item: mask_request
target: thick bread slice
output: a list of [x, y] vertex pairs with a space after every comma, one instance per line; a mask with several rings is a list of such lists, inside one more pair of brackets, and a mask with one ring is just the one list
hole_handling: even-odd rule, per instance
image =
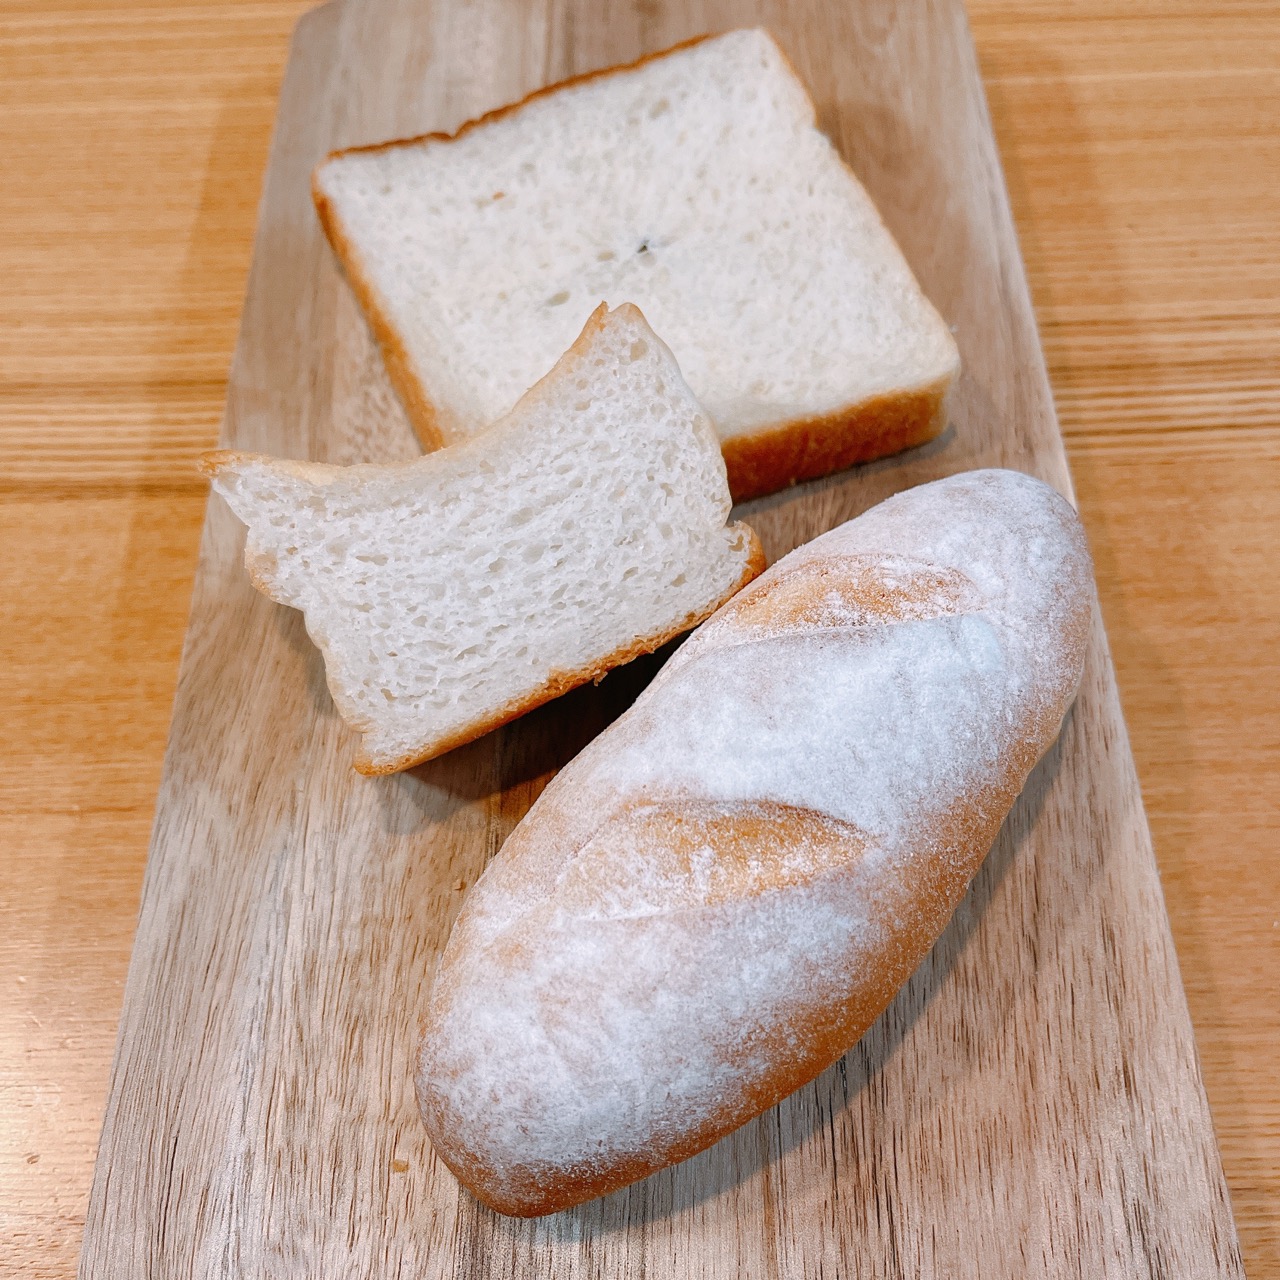
[[816, 125], [813, 103], [772, 38], [762, 30], [744, 30], [678, 47], [639, 63], [567, 82], [464, 126], [455, 136], [435, 135], [335, 153], [315, 171], [313, 189], [320, 217], [381, 342], [391, 374], [427, 448], [464, 438], [502, 414], [553, 362], [600, 300], [636, 302], [675, 352], [685, 376], [720, 431], [734, 498], [746, 498], [930, 439], [945, 426], [942, 397], [959, 364], [951, 332], [922, 293], [868, 196]]
[[273, 599], [303, 610], [308, 631], [323, 653], [330, 690], [342, 716], [365, 736], [355, 767], [366, 774], [392, 772], [437, 756], [690, 628], [765, 567], [759, 541], [748, 525], [726, 525], [731, 502], [714, 430], [684, 382], [673, 357], [632, 305], [609, 312], [602, 306], [552, 372], [526, 394], [504, 420], [460, 445], [402, 465], [340, 467], [224, 452], [208, 455], [203, 466], [249, 531], [245, 561], [255, 585]]
[[1081, 676], [1093, 604], [1090, 558], [1072, 506], [1045, 484], [1013, 472], [980, 470], [907, 491], [786, 556], [683, 643], [632, 708], [557, 774], [469, 894], [434, 974], [419, 1063], [419, 1102], [435, 1151], [479, 1198], [505, 1214], [540, 1215], [595, 1197], [698, 1151], [813, 1078], [853, 1045], [923, 958], [947, 922], [1036, 762], [1053, 743]]

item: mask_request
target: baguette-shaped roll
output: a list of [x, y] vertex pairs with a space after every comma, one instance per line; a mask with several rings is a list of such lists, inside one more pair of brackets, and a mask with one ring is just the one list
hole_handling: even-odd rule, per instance
[[506, 1214], [541, 1215], [593, 1198], [698, 1152], [820, 1073], [856, 1042], [927, 953], [955, 909], [1034, 765], [1054, 741], [1081, 677], [1093, 597], [1090, 558], [1073, 508], [1047, 485], [1012, 471], [975, 471], [910, 490], [791, 553], [714, 615], [676, 652], [638, 702], [550, 783], [466, 900], [439, 966], [424, 1028], [417, 1085], [423, 1118], [437, 1153], [480, 1199]]

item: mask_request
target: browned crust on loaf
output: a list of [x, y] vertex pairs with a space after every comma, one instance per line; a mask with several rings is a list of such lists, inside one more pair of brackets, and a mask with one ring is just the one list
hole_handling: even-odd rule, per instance
[[249, 451], [216, 449], [202, 452], [198, 458], [196, 465], [199, 472], [212, 480], [224, 471], [248, 463], [260, 462], [275, 464], [283, 463], [291, 467], [307, 468], [325, 466], [323, 464], [291, 459], [279, 459], [265, 454]]
[[200, 474], [212, 479], [227, 466], [240, 459], [251, 455], [230, 450], [206, 450], [198, 457], [196, 465]]
[[391, 320], [383, 299], [367, 276], [353, 244], [349, 240], [332, 205], [320, 186], [320, 170], [329, 162], [351, 154], [381, 151], [433, 142], [444, 143], [454, 141], [474, 129], [514, 113], [539, 98], [585, 82], [634, 69], [712, 38], [704, 34], [627, 63], [577, 75], [531, 92], [523, 98], [462, 123], [454, 133], [430, 132], [373, 144], [363, 144], [333, 151], [313, 170], [311, 186], [313, 199], [321, 225], [367, 318], [381, 350], [390, 377], [425, 450], [430, 452], [446, 444], [440, 413], [419, 376]]
[[[897, 913], [884, 921], [891, 935], [872, 960], [862, 960], [843, 999], [835, 1006], [801, 1007], [799, 1015], [769, 1030], [752, 1049], [775, 1064], [772, 1073], [748, 1094], [725, 1105], [702, 1126], [665, 1146], [611, 1165], [607, 1170], [569, 1169], [550, 1176], [544, 1171], [515, 1172], [505, 1168], [500, 1176], [472, 1158], [463, 1145], [446, 1141], [424, 1112], [433, 1148], [472, 1194], [500, 1213], [520, 1217], [544, 1216], [604, 1196], [663, 1168], [694, 1156], [816, 1078], [861, 1039], [922, 962], [946, 926], [993, 843], [1028, 774], [1053, 741], [1057, 726], [1046, 723], [1025, 734], [1010, 756], [1004, 776], [981, 794], [956, 807], [929, 832], [921, 832], [920, 849], [930, 855], [907, 859], [894, 870], [903, 883], [894, 896]], [[784, 885], [760, 889], [759, 893], [786, 891]], [[804, 1045], [804, 1055], [796, 1056], [795, 1045]]]
[[592, 680], [598, 681], [612, 669], [653, 651], [706, 619], [765, 569], [766, 561], [760, 539], [748, 525], [736, 523], [729, 528], [743, 530], [749, 539], [749, 559], [741, 577], [730, 589], [703, 609], [692, 612], [673, 625], [636, 640], [585, 666], [569, 672], [555, 672], [533, 693], [507, 703], [490, 714], [447, 738], [438, 740], [422, 750], [387, 762], [374, 760], [360, 748], [355, 761], [355, 770], [367, 776], [380, 776], [402, 771], [436, 758], [516, 719], [530, 711]]
[[[1010, 755], [1004, 777], [966, 804], [959, 804], [932, 831], [921, 833], [920, 848], [930, 855], [907, 859], [893, 871], [903, 880], [893, 899], [899, 910], [886, 924], [891, 935], [873, 960], [862, 963], [839, 1005], [801, 1008], [800, 1015], [769, 1030], [752, 1050], [775, 1063], [773, 1072], [750, 1093], [725, 1105], [701, 1127], [662, 1147], [611, 1165], [606, 1171], [569, 1169], [550, 1176], [544, 1171], [515, 1172], [506, 1168], [499, 1176], [472, 1157], [463, 1144], [443, 1141], [444, 1136], [423, 1112], [435, 1151], [474, 1196], [503, 1214], [520, 1217], [545, 1216], [608, 1194], [661, 1169], [692, 1157], [807, 1084], [840, 1059], [866, 1033], [929, 952], [959, 904], [994, 841], [1027, 776], [1053, 739], [1056, 726], [1041, 725], [1039, 743], [1028, 733]], [[759, 893], [785, 891], [785, 886], [765, 887]], [[804, 1045], [804, 1055], [796, 1056], [795, 1045]]]
[[344, 231], [337, 213], [320, 186], [320, 172], [329, 162], [353, 154], [383, 151], [429, 143], [446, 143], [455, 141], [477, 127], [495, 122], [522, 109], [534, 100], [596, 79], [627, 72], [714, 38], [709, 32], [629, 62], [576, 75], [533, 91], [523, 98], [462, 123], [453, 133], [433, 131], [398, 139], [343, 148], [329, 153], [313, 170], [311, 182], [312, 195], [320, 223], [367, 318], [381, 350], [390, 377], [425, 450], [432, 451], [445, 444], [440, 413], [414, 368], [380, 295], [364, 272], [358, 253]]
[[[903, 908], [887, 943], [859, 969], [838, 1006], [804, 1008], [800, 1016], [768, 1030], [753, 1046], [753, 1051], [775, 1063], [771, 1075], [733, 1105], [726, 1104], [700, 1128], [657, 1150], [614, 1164], [605, 1173], [571, 1169], [551, 1180], [543, 1173], [513, 1176], [508, 1169], [500, 1179], [478, 1180], [481, 1169], [456, 1168], [433, 1134], [433, 1147], [472, 1193], [499, 1212], [518, 1217], [545, 1216], [606, 1195], [667, 1166], [691, 1158], [813, 1080], [840, 1059], [871, 1027], [935, 944], [980, 867], [1039, 752], [1032, 750], [1021, 752], [1000, 785], [983, 794], [980, 814], [960, 805], [920, 843], [943, 855], [910, 859], [899, 869], [904, 887], [893, 899]], [[803, 1056], [795, 1055], [796, 1044], [805, 1046]]]
[[[921, 444], [941, 433], [946, 423], [941, 401], [951, 374], [934, 386], [911, 392], [896, 392], [819, 416], [778, 423], [753, 433], [721, 440], [734, 501], [744, 501]], [[393, 384], [425, 449], [431, 451], [445, 444], [440, 411], [434, 404], [388, 314], [383, 300], [365, 273], [357, 253], [320, 185], [320, 172], [327, 163], [345, 156], [457, 140], [472, 130], [514, 114], [537, 99], [592, 81], [627, 72], [717, 37], [709, 32], [629, 62], [573, 76], [533, 91], [521, 99], [464, 122], [452, 133], [434, 131], [373, 144], [362, 144], [333, 151], [313, 170], [312, 195], [322, 226], [372, 327]], [[818, 121], [809, 89], [772, 33], [766, 31], [789, 73], [805, 95], [814, 127]], [[836, 159], [857, 183], [857, 176], [837, 150]]]
[[[428, 1108], [421, 1079], [418, 1083], [419, 1103], [435, 1151], [473, 1195], [501, 1213], [528, 1218], [557, 1212], [617, 1190], [667, 1166], [692, 1157], [817, 1077], [846, 1053], [865, 1034], [934, 946], [981, 866], [1033, 768], [1054, 743], [1073, 695], [1045, 699], [1027, 712], [1003, 759], [1000, 774], [956, 801], [913, 840], [915, 854], [886, 865], [878, 918], [886, 934], [873, 954], [848, 967], [851, 982], [835, 1003], [806, 1002], [798, 992], [792, 1016], [779, 1019], [752, 1043], [752, 1052], [773, 1063], [771, 1072], [743, 1097], [729, 1099], [696, 1130], [653, 1146], [645, 1153], [598, 1168], [496, 1170], [476, 1158], [449, 1117]], [[898, 606], [935, 598], [942, 614], [949, 607], [948, 585], [933, 574], [906, 581], [894, 591], [872, 574], [851, 581], [847, 599], [856, 600], [869, 615], [892, 619]], [[795, 577], [797, 589], [775, 598], [770, 625], [805, 625], [821, 613], [832, 586], [825, 575], [796, 576], [794, 571], [730, 606], [729, 613], [759, 604], [777, 585]], [[1063, 673], [1082, 671], [1092, 617], [1092, 601], [1082, 599], [1065, 620]], [[758, 825], [750, 818], [721, 822], [717, 833], [741, 859], [758, 846]], [[790, 890], [784, 875], [761, 881], [742, 894], [743, 898]], [[836, 884], [845, 871], [838, 867], [815, 876], [808, 887]], [[851, 838], [850, 860], [863, 853]], [[689, 930], [698, 928], [697, 914], [689, 913]]]
[[312, 196], [320, 222], [365, 315], [381, 351], [388, 374], [425, 451], [431, 452], [444, 446], [445, 441], [438, 411], [413, 367], [409, 355], [390, 318], [381, 296], [365, 273], [356, 250], [348, 239], [330, 202], [318, 185], [318, 167], [312, 177]]
[[[905, 874], [915, 876], [910, 889], [900, 897], [909, 909], [876, 959], [861, 966], [838, 1007], [804, 1009], [801, 1017], [772, 1029], [753, 1044], [753, 1052], [773, 1060], [774, 1072], [734, 1105], [725, 1105], [702, 1126], [669, 1145], [615, 1165], [602, 1174], [570, 1169], [551, 1184], [544, 1173], [524, 1178], [507, 1171], [500, 1181], [476, 1182], [453, 1169], [465, 1186], [491, 1207], [511, 1216], [530, 1217], [556, 1212], [612, 1192], [669, 1165], [689, 1159], [816, 1078], [839, 1059], [866, 1033], [930, 950], [950, 918], [999, 831], [1006, 805], [983, 822], [960, 810], [952, 814], [952, 830], [935, 832], [938, 842], [957, 853], [942, 877], [930, 882], [926, 858], [913, 859]], [[1009, 806], [1017, 793], [1017, 783], [1007, 790]], [[433, 1136], [433, 1149], [450, 1163]], [[794, 1053], [796, 1043], [806, 1048], [803, 1057]], [[1004, 796], [994, 803], [1004, 806]]]
[[937, 437], [946, 426], [945, 393], [951, 381], [951, 375], [915, 391], [887, 393], [825, 415], [786, 422], [748, 434], [721, 440], [733, 501], [741, 502], [919, 445]]

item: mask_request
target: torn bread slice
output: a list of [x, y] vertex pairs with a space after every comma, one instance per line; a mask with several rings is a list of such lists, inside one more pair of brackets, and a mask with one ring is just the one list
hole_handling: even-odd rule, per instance
[[461, 444], [403, 464], [341, 467], [229, 452], [207, 454], [202, 466], [248, 530], [245, 561], [255, 586], [276, 601], [303, 610], [308, 631], [323, 653], [330, 690], [341, 715], [364, 736], [355, 767], [366, 774], [393, 772], [437, 756], [662, 643], [702, 620], [765, 567], [759, 541], [748, 525], [729, 524], [730, 496], [714, 429], [685, 383], [674, 359], [634, 306], [601, 307], [549, 375], [529, 391], [503, 421]]
[[950, 330], [922, 292], [866, 192], [816, 125], [812, 101], [773, 39], [763, 30], [743, 30], [687, 44], [638, 63], [566, 82], [465, 126], [454, 136], [434, 135], [334, 153], [314, 173], [313, 193], [325, 229], [377, 333], [390, 373], [427, 448], [464, 438], [499, 417], [551, 365], [599, 302], [634, 301], [673, 349], [688, 383], [718, 427], [736, 500], [932, 439], [946, 425], [942, 398], [960, 363]]

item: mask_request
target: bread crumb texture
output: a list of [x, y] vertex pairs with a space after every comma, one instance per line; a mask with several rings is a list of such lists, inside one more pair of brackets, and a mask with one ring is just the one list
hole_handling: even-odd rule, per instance
[[308, 631], [323, 653], [330, 690], [342, 715], [364, 735], [361, 765], [371, 773], [424, 760], [694, 625], [764, 566], [757, 538], [745, 524], [725, 525], [731, 504], [716, 436], [669, 352], [633, 306], [596, 314], [550, 376], [530, 391], [501, 423], [461, 444], [401, 465], [336, 467], [235, 454], [213, 454], [207, 465], [216, 487], [247, 526], [246, 562], [256, 585], [277, 601], [303, 610]]
[[[337, 153], [316, 170], [315, 189], [327, 230], [394, 353], [393, 368], [412, 379], [405, 401], [432, 406], [430, 430], [460, 439], [499, 417], [549, 368], [599, 302], [635, 302], [674, 351], [686, 378], [724, 439], [768, 434], [784, 424], [832, 421], [875, 439], [881, 451], [919, 442], [894, 418], [890, 429], [855, 410], [890, 397], [928, 394], [934, 407], [959, 364], [951, 332], [924, 296], [866, 192], [815, 124], [808, 94], [768, 32], [745, 29], [685, 46], [635, 65], [566, 84], [446, 137], [438, 136]], [[828, 469], [865, 455], [867, 450], [823, 440]], [[929, 406], [918, 427], [934, 435], [944, 424]], [[796, 478], [785, 456], [773, 487]]]
[[852, 1046], [933, 944], [980, 864], [1030, 770], [1054, 740], [1080, 680], [1093, 600], [1091, 564], [1072, 506], [1044, 483], [1010, 471], [976, 471], [908, 491], [790, 554], [727, 604], [686, 641], [632, 708], [553, 780], [470, 893], [437, 971], [419, 1063], [419, 1101], [436, 1150], [479, 1197], [506, 1213], [542, 1214], [606, 1192], [706, 1146], [818, 1074]]

